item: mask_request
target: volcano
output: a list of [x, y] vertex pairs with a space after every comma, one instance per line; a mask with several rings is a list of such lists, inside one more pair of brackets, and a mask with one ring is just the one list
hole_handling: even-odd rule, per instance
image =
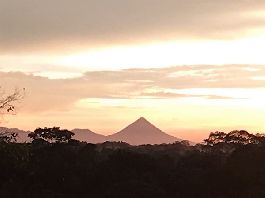
[[181, 141], [181, 139], [179, 139], [164, 132], [158, 128], [156, 127], [143, 117], [142, 117], [137, 120], [119, 132], [116, 133], [112, 135], [107, 136], [107, 140], [110, 141], [120, 141], [125, 142], [132, 145], [154, 144], [173, 143], [177, 141]]

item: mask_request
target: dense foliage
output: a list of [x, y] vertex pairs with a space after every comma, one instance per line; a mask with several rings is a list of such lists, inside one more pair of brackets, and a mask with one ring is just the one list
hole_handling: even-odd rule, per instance
[[[211, 133], [205, 144], [191, 146], [186, 142], [177, 142], [173, 144], [133, 146], [120, 142], [107, 142], [97, 145], [62, 139], [59, 141], [56, 135], [52, 137], [58, 140], [52, 143], [44, 140], [29, 144], [20, 144], [8, 141], [0, 141], [0, 197], [11, 198], [15, 197], [22, 198], [36, 197], [41, 198], [68, 198], [99, 197], [110, 198], [114, 197], [139, 198], [143, 197], [162, 198], [178, 197], [183, 198], [218, 198], [233, 197], [238, 198], [265, 197], [265, 144], [262, 135], [252, 135], [244, 131], [234, 131], [227, 134], [220, 132]], [[34, 132], [39, 133], [40, 129]]]

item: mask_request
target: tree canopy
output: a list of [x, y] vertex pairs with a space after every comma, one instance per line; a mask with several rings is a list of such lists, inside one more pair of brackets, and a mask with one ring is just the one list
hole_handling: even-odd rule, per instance
[[28, 135], [33, 141], [44, 141], [52, 143], [67, 143], [71, 140], [74, 133], [69, 131], [65, 129], [61, 130], [60, 127], [56, 127], [50, 128], [44, 127], [46, 128], [38, 128], [33, 132]]
[[212, 145], [211, 146], [215, 145], [219, 143], [223, 143], [232, 144], [230, 143], [236, 144], [240, 144], [244, 145], [249, 144], [257, 144], [265, 142], [265, 136], [261, 134], [255, 134], [257, 135], [252, 134], [245, 130], [235, 130], [228, 133], [218, 131], [214, 132], [211, 132], [208, 138], [203, 141], [208, 145]]

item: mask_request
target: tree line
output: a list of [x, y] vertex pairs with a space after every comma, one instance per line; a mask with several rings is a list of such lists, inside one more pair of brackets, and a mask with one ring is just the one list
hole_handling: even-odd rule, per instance
[[38, 128], [28, 136], [32, 138], [32, 143], [16, 143], [16, 134], [2, 134], [0, 144], [0, 197], [44, 197], [62, 197], [69, 198], [76, 197], [80, 198], [87, 197], [127, 197], [131, 198], [140, 197], [179, 197], [183, 198], [198, 197], [214, 198], [233, 197], [265, 197], [265, 145], [264, 136], [260, 134], [254, 135], [242, 130], [227, 133], [221, 132], [212, 132], [203, 144], [191, 145], [186, 141], [169, 144], [132, 146], [122, 142], [107, 142], [100, 144], [93, 144], [72, 140], [73, 133], [69, 131], [55, 127], [53, 128]]

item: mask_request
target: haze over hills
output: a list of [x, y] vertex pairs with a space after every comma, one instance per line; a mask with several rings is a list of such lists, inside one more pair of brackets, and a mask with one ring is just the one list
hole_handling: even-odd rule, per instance
[[[118, 132], [108, 136], [101, 135], [94, 132], [88, 129], [73, 129], [72, 132], [76, 134], [73, 137], [73, 139], [90, 143], [102, 143], [108, 141], [120, 141], [125, 142], [132, 145], [153, 144], [173, 143], [177, 141], [182, 141], [181, 139], [177, 138], [166, 133], [156, 127], [144, 118], [142, 117], [137, 120], [125, 128]], [[13, 132], [18, 134], [18, 142], [28, 142], [31, 140], [27, 136], [30, 131], [24, 131], [17, 129], [9, 129], [4, 127], [0, 127], [0, 132]]]

